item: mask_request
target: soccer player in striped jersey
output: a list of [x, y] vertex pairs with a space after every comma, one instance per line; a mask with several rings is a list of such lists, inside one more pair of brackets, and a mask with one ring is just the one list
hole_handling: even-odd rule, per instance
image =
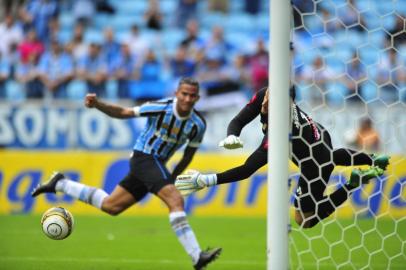
[[[215, 248], [210, 250], [202, 251], [186, 218], [183, 198], [173, 184], [176, 176], [184, 170], [190, 163], [203, 138], [206, 128], [205, 120], [194, 108], [195, 103], [199, 100], [199, 83], [191, 78], [185, 78], [180, 81], [174, 98], [151, 102], [131, 108], [122, 107], [100, 101], [95, 94], [88, 94], [85, 99], [85, 106], [89, 108], [95, 108], [113, 118], [147, 117], [147, 123], [143, 131], [136, 141], [130, 161], [130, 170], [126, 177], [118, 184], [110, 195], [103, 190], [67, 179], [63, 174], [56, 172], [47, 182], [36, 187], [32, 193], [34, 197], [40, 194], [50, 192], [62, 192], [86, 203], [94, 206], [111, 215], [117, 215], [141, 200], [149, 192], [159, 197], [167, 206], [169, 210], [169, 219], [172, 227], [178, 239], [192, 259], [195, 269], [201, 269], [219, 256], [222, 248]], [[182, 158], [171, 174], [165, 166], [165, 164], [175, 151], [186, 144], [187, 145]]]
[[[295, 90], [293, 86], [290, 90], [291, 98], [291, 108], [292, 114], [291, 127], [292, 160], [299, 168], [301, 173], [295, 195], [295, 221], [304, 228], [310, 228], [314, 226], [321, 220], [332, 214], [341, 204], [345, 202], [354, 189], [373, 178], [382, 175], [389, 163], [389, 157], [385, 155], [378, 156], [343, 148], [333, 149], [329, 133], [323, 126], [313, 120], [294, 102]], [[267, 163], [268, 139], [267, 135], [268, 113], [268, 90], [265, 88], [260, 90], [229, 124], [227, 132], [227, 138], [220, 142], [220, 146], [230, 149], [241, 148], [243, 144], [239, 137], [243, 127], [260, 115], [264, 137], [257, 149], [251, 154], [243, 165], [215, 174], [204, 174], [194, 171], [179, 176], [175, 183], [176, 187], [185, 195], [189, 194], [205, 187], [238, 181], [246, 179]], [[336, 165], [344, 166], [361, 165], [371, 165], [367, 170], [354, 169], [347, 184], [328, 195], [324, 194], [331, 174]]]

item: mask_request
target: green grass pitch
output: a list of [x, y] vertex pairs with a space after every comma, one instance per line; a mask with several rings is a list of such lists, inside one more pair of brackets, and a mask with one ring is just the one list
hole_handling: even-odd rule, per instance
[[[48, 270], [72, 270], [134, 269], [145, 270], [173, 270], [192, 269], [190, 260], [183, 250], [169, 226], [168, 217], [139, 217], [121, 216], [117, 217], [99, 216], [75, 216], [75, 227], [71, 236], [65, 240], [57, 241], [49, 239], [41, 232], [40, 216], [28, 215], [1, 215], [0, 220], [0, 269], [9, 270]], [[305, 231], [293, 226], [290, 254], [291, 269], [405, 269], [406, 261], [405, 249], [406, 233], [406, 220], [402, 219], [396, 223], [388, 219], [373, 219], [357, 220], [354, 227], [352, 220], [336, 220], [329, 218], [327, 223]], [[190, 222], [202, 247], [211, 246], [223, 246], [223, 255], [207, 268], [218, 269], [266, 269], [266, 218], [256, 218], [190, 217]], [[318, 265], [315, 258], [319, 258]]]

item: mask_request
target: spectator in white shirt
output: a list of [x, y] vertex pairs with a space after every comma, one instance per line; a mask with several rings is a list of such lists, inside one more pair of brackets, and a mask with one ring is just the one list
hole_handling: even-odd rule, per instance
[[23, 34], [21, 26], [17, 25], [15, 22], [14, 18], [11, 14], [7, 14], [5, 17], [4, 21], [0, 24], [0, 35], [1, 39], [0, 46], [0, 51], [4, 57], [11, 53], [11, 49], [13, 45], [18, 45], [23, 39]]

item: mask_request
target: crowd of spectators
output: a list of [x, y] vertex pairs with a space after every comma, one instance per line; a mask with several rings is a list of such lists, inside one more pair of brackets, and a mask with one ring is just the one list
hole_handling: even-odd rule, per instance
[[[199, 79], [208, 94], [251, 89], [251, 81], [258, 88], [265, 86], [264, 76], [256, 74], [267, 74], [267, 52], [261, 40], [257, 54], [247, 55], [237, 52], [229, 42], [225, 40], [223, 28], [219, 25], [212, 28], [210, 35], [202, 38], [197, 13], [198, 1], [190, 0], [178, 0], [177, 17], [175, 25], [164, 25], [163, 14], [160, 10], [159, 1], [150, 0], [144, 14], [144, 24], [132, 24], [126, 37], [119, 40], [107, 20], [98, 34], [101, 38], [85, 39], [86, 32], [93, 27], [93, 16], [99, 12], [108, 13], [109, 17], [119, 16], [113, 6], [107, 1], [86, 1], [27, 0], [18, 2], [6, 1], [3, 7], [4, 16], [0, 25], [0, 35], [2, 39], [0, 46], [0, 98], [6, 98], [8, 81], [18, 82], [25, 98], [69, 98], [77, 85], [68, 89], [72, 81], [86, 82], [86, 92], [94, 92], [103, 97], [107, 96], [108, 82], [114, 81], [116, 85], [116, 94], [118, 98], [130, 98], [145, 99], [164, 96], [166, 92], [182, 76], [194, 76]], [[177, 28], [185, 32], [174, 52], [157, 51], [154, 43], [157, 37], [145, 38], [141, 32], [153, 30], [158, 37], [163, 28]], [[59, 17], [62, 12], [71, 12], [75, 20], [69, 39], [64, 41], [60, 37]], [[212, 3], [210, 9], [222, 8], [229, 1], [223, 1], [216, 4]], [[259, 53], [263, 55], [262, 63], [257, 65]], [[235, 55], [235, 60], [227, 56], [231, 54]], [[7, 92], [18, 90], [13, 88]], [[155, 90], [145, 88], [150, 87]]]
[[[176, 13], [167, 13], [160, 5], [161, 1], [147, 0], [141, 23], [134, 23], [125, 26], [128, 31], [119, 37], [109, 22], [118, 16], [122, 16], [117, 8], [118, 3], [131, 5], [131, 1], [83, 0], [28, 0], [24, 1], [4, 1], [0, 30], [0, 100], [14, 96], [13, 91], [20, 91], [25, 98], [41, 99], [46, 98], [72, 98], [88, 92], [94, 92], [103, 97], [113, 97], [139, 100], [164, 97], [181, 76], [193, 76], [199, 80], [206, 95], [214, 95], [227, 92], [238, 91], [249, 94], [268, 84], [268, 67], [267, 34], [247, 34], [248, 40], [229, 40], [226, 27], [220, 22], [209, 27], [203, 24], [206, 15], [219, 14], [224, 18], [233, 13], [230, 1], [170, 0], [176, 3]], [[348, 50], [351, 54], [346, 61], [339, 61], [340, 53], [330, 61], [328, 57], [338, 43], [327, 37], [347, 30], [358, 36], [369, 30], [367, 21], [356, 8], [356, 1], [352, 1], [334, 14], [326, 7], [305, 4], [312, 1], [293, 1], [295, 13], [295, 23], [294, 78], [299, 87], [299, 98], [309, 98], [316, 102], [337, 102], [337, 96], [350, 101], [359, 102], [375, 98], [371, 92], [371, 85], [378, 89], [378, 97], [388, 102], [406, 101], [406, 95], [402, 95], [406, 80], [405, 57], [400, 56], [405, 47], [405, 18], [400, 14], [396, 15], [395, 21], [380, 44], [371, 44], [379, 49], [378, 59], [370, 69], [371, 50], [365, 55], [358, 49]], [[254, 16], [267, 14], [266, 1], [257, 0], [242, 1], [239, 13]], [[60, 18], [62, 14], [71, 14], [74, 19], [69, 37], [61, 38]], [[181, 33], [179, 41], [173, 49], [167, 48], [160, 38], [165, 31]], [[106, 20], [93, 38], [88, 38], [87, 33], [95, 30], [95, 14], [106, 13]], [[311, 17], [302, 15], [315, 11], [321, 15]], [[203, 1], [208, 3], [203, 15], [200, 6]], [[313, 22], [315, 18], [323, 18], [321, 24]], [[342, 88], [332, 87], [334, 83]], [[173, 22], [167, 19], [174, 16]], [[239, 28], [237, 20], [234, 27]]]

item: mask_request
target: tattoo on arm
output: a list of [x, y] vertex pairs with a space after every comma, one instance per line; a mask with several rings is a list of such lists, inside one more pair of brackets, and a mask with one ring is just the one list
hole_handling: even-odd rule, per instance
[[130, 118], [135, 116], [133, 110], [130, 108], [125, 108], [117, 105], [111, 104], [106, 103], [101, 101], [98, 101], [96, 107], [97, 109], [113, 118]]

